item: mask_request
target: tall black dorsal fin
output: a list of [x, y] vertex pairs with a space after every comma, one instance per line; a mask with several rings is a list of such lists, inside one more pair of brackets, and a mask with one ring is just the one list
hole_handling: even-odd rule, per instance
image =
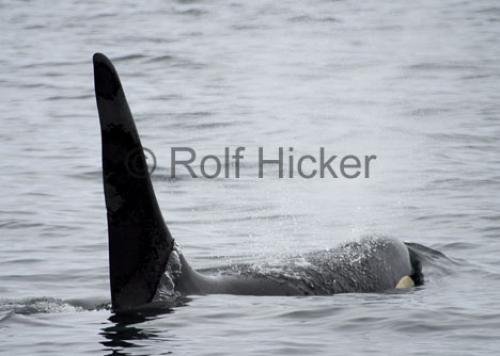
[[104, 190], [107, 211], [110, 269], [110, 279], [112, 306], [114, 310], [130, 309], [150, 302], [154, 296], [173, 246], [173, 240], [162, 217], [153, 189], [140, 140], [116, 70], [108, 58], [102, 54], [96, 53], [93, 58], [94, 70], [95, 92], [102, 136], [102, 155]]

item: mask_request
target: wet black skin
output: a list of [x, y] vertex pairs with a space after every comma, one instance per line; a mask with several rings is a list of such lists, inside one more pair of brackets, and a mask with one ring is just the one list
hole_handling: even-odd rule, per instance
[[[279, 274], [273, 275], [250, 273], [216, 276], [218, 277], [207, 276], [198, 272], [191, 268], [185, 258], [181, 255], [182, 269], [181, 277], [176, 281], [176, 289], [185, 294], [210, 294], [215, 293], [224, 294], [259, 295], [327, 295], [350, 292], [380, 292], [394, 288], [402, 277], [410, 276], [418, 286], [424, 282], [419, 261], [415, 253], [403, 243], [393, 239], [379, 238], [352, 242], [327, 251], [309, 253], [302, 256], [316, 267], [294, 271], [301, 276], [303, 280], [291, 279]], [[352, 250], [362, 252], [371, 251], [368, 253], [352, 254]], [[354, 262], [346, 262], [346, 259], [356, 260]]]
[[[101, 128], [103, 177], [107, 214], [110, 269], [110, 285], [113, 310], [127, 310], [150, 303], [155, 295], [175, 242], [164, 221], [156, 199], [138, 134], [117, 73], [109, 59], [98, 53], [93, 56], [94, 69], [95, 93]], [[192, 269], [181, 254], [182, 274], [176, 281], [176, 290], [184, 294], [198, 294], [221, 293], [255, 295], [284, 295], [329, 294], [345, 292], [373, 292], [394, 288], [401, 277], [409, 275], [418, 283], [421, 278], [419, 262], [412, 253], [412, 249], [399, 241], [381, 239], [374, 249], [375, 257], [365, 259], [358, 265], [335, 263], [335, 256], [343, 253], [342, 248], [332, 250], [329, 256], [311, 256], [311, 260], [326, 271], [326, 275], [310, 277], [322, 279], [325, 287], [312, 288], [289, 280], [249, 274], [218, 277], [206, 276]]]

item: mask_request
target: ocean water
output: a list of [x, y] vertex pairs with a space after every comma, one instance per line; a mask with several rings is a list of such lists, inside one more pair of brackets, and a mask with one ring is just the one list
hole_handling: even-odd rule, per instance
[[[130, 1], [5, 1], [0, 2], [0, 300], [0, 353], [12, 355], [236, 355], [355, 355], [359, 354], [460, 355], [496, 354], [500, 346], [500, 101], [500, 8], [495, 1], [272, 1], [151, 1], [146, 4]], [[289, 256], [321, 250], [364, 236], [380, 235], [420, 243], [445, 253], [450, 259], [427, 267], [425, 286], [400, 293], [346, 294], [324, 297], [191, 296], [183, 305], [158, 313], [119, 317], [109, 310], [106, 218], [101, 174], [99, 126], [93, 91], [92, 53], [103, 52], [113, 60], [119, 72], [144, 145], [153, 151], [158, 163], [152, 179], [166, 221], [192, 267], [211, 270], [240, 263], [264, 264]], [[369, 178], [280, 178], [271, 166], [262, 180], [257, 177], [257, 148], [263, 146], [269, 159], [276, 158], [278, 147], [293, 147], [296, 155], [314, 154], [323, 146], [331, 154], [377, 155]], [[170, 149], [179, 146], [193, 147], [199, 157], [209, 154], [224, 155], [224, 147], [246, 146], [241, 178], [194, 179], [181, 169], [176, 179], [171, 179]]]

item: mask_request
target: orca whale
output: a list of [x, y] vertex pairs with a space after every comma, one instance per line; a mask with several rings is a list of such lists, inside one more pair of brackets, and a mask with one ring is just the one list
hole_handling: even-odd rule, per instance
[[[179, 295], [219, 293], [254, 295], [326, 295], [349, 292], [379, 292], [395, 288], [406, 288], [423, 284], [421, 263], [414, 245], [387, 238], [371, 238], [344, 244], [333, 249], [301, 256], [307, 263], [285, 265], [281, 273], [271, 269], [256, 269], [251, 266], [240, 266], [236, 272], [223, 273], [218, 276], [205, 275], [193, 269], [181, 253], [164, 221], [156, 199], [141, 142], [118, 75], [111, 61], [104, 54], [96, 53], [93, 57], [95, 94], [100, 123], [102, 143], [102, 167], [108, 229], [110, 288], [112, 309], [118, 311], [134, 309]], [[133, 170], [129, 165], [133, 161]]]

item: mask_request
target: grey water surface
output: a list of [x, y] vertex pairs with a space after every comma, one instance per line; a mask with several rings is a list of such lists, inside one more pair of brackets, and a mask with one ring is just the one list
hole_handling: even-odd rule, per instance
[[[496, 354], [500, 345], [500, 8], [496, 1], [295, 1], [203, 1], [4, 1], [0, 2], [0, 353], [7, 355], [292, 355], [354, 355], [358, 354], [459, 355]], [[213, 271], [242, 262], [264, 267], [288, 256], [323, 250], [363, 236], [385, 236], [424, 244], [445, 253], [450, 259], [424, 268], [425, 286], [401, 293], [349, 294], [321, 297], [192, 296], [182, 305], [160, 313], [118, 317], [109, 310], [106, 219], [101, 174], [99, 127], [93, 91], [92, 53], [103, 52], [113, 60], [121, 78], [144, 145], [155, 153], [158, 164], [153, 176], [157, 197], [171, 231], [193, 267]], [[295, 155], [317, 154], [321, 146], [331, 154], [377, 155], [369, 178], [277, 178], [276, 168], [270, 166], [264, 179], [257, 178], [257, 147], [264, 146], [267, 159], [276, 158], [278, 147], [293, 147]], [[170, 179], [170, 148], [178, 146], [191, 146], [200, 157], [207, 154], [224, 155], [224, 147], [245, 146], [241, 178], [193, 179], [181, 168], [176, 179]]]

